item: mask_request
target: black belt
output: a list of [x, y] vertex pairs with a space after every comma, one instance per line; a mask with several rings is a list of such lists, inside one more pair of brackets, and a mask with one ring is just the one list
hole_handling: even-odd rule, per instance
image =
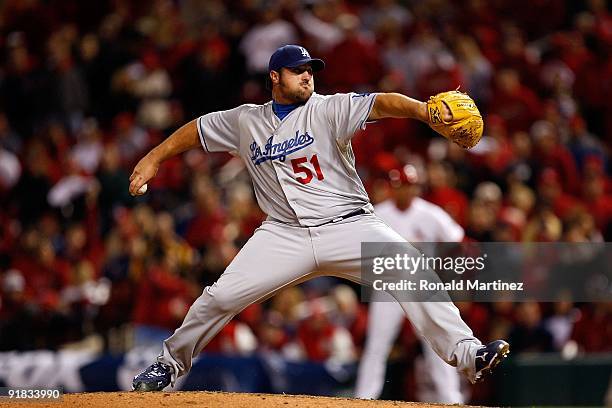
[[362, 208], [359, 209], [345, 215], [338, 217], [335, 218], [329, 221], [322, 224], [315, 226], [317, 227], [333, 223], [336, 223], [345, 219], [359, 215], [366, 214], [368, 214], [368, 212]]

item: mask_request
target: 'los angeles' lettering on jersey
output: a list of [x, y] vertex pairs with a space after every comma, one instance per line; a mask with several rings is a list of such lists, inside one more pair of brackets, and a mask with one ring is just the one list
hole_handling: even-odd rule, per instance
[[314, 142], [314, 138], [307, 133], [300, 134], [297, 130], [295, 133], [295, 137], [278, 143], [273, 143], [273, 136], [270, 136], [267, 140], [263, 150], [254, 142], [249, 146], [252, 153], [251, 159], [256, 166], [268, 160], [278, 159], [282, 162], [285, 162], [286, 156], [308, 146]]

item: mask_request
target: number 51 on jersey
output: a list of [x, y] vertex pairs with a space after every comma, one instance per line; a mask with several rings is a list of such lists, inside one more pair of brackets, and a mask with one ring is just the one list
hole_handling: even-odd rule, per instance
[[314, 169], [316, 176], [318, 180], [324, 180], [324, 176], [318, 161], [317, 155], [315, 154], [308, 161], [307, 157], [302, 157], [291, 160], [291, 164], [293, 168], [294, 174], [304, 174], [297, 177], [296, 176], [296, 180], [302, 184], [307, 184], [311, 182], [314, 176], [312, 171], [309, 166], [303, 165], [309, 161]]

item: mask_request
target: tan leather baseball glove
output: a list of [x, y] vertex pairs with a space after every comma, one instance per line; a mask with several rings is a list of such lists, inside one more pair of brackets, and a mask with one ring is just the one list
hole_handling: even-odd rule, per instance
[[[475, 146], [480, 140], [483, 133], [484, 125], [482, 117], [474, 101], [465, 93], [458, 91], [448, 91], [430, 97], [427, 103], [429, 126], [438, 133], [462, 147], [468, 149]], [[443, 120], [444, 104], [448, 107], [453, 118], [447, 121]]]

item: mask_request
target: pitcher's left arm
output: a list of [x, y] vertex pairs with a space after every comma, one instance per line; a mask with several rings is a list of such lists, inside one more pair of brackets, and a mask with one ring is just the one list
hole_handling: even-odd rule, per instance
[[484, 127], [482, 117], [474, 101], [465, 93], [457, 91], [450, 91], [431, 96], [427, 102], [422, 102], [398, 93], [380, 93], [376, 95], [376, 99], [367, 120], [375, 120], [385, 118], [410, 118], [419, 120], [428, 124], [433, 130], [462, 147], [467, 149], [476, 145], [481, 139]]

